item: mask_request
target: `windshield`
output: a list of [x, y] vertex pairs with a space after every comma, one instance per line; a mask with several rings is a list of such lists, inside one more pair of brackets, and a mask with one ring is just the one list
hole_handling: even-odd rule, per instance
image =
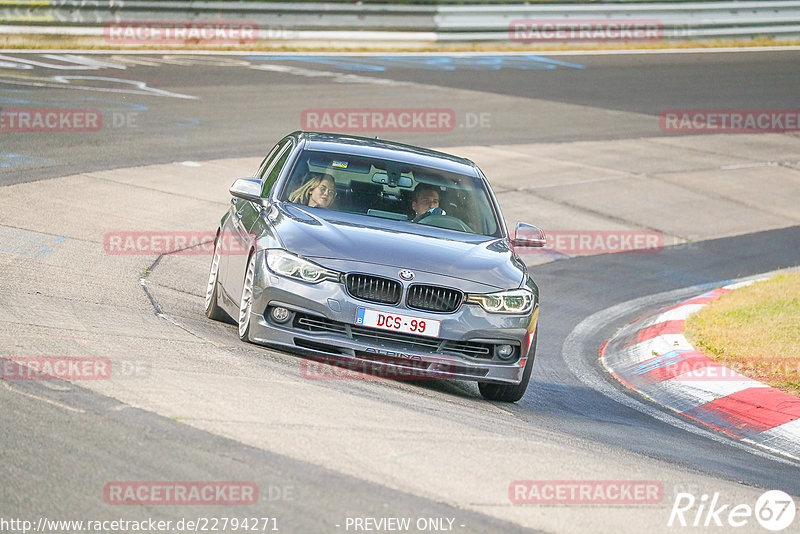
[[501, 237], [501, 228], [486, 186], [481, 178], [434, 168], [388, 160], [306, 150], [301, 154], [281, 195], [281, 200], [312, 207], [418, 224], [422, 224], [456, 231], [496, 237]]

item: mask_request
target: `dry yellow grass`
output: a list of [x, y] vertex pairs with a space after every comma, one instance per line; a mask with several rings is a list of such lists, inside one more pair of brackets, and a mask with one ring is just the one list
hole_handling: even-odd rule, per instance
[[278, 41], [263, 40], [239, 45], [205, 44], [166, 44], [112, 45], [99, 36], [73, 36], [42, 34], [15, 34], [0, 36], [0, 49], [34, 49], [49, 50], [66, 49], [107, 50], [111, 52], [119, 50], [129, 50], [150, 51], [154, 50], [223, 51], [348, 52], [524, 52], [659, 49], [710, 48], [750, 48], [800, 45], [800, 40], [778, 40], [771, 37], [761, 37], [750, 39], [722, 40], [636, 42], [569, 44], [549, 43], [545, 44], [495, 43], [447, 43], [431, 44], [370, 46], [354, 42], [348, 45], [327, 46], [311, 43], [306, 44], [300, 43], [288, 44]]
[[765, 281], [732, 291], [703, 308], [686, 322], [686, 336], [694, 346], [715, 361], [731, 368], [740, 373], [796, 396], [800, 396], [800, 273], [785, 273]]

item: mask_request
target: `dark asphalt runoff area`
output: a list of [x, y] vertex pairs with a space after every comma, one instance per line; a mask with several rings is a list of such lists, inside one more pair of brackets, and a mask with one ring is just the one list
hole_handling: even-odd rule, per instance
[[[455, 107], [460, 127], [445, 133], [392, 132], [391, 139], [427, 146], [446, 146], [633, 138], [660, 134], [657, 117], [665, 109], [792, 109], [796, 107], [799, 51], [711, 53], [590, 56], [498, 56], [493, 59], [461, 57], [434, 59], [424, 56], [380, 56], [376, 58], [295, 56], [281, 60], [267, 54], [236, 56], [168, 56], [84, 55], [117, 66], [89, 71], [70, 71], [66, 80], [63, 70], [30, 65], [30, 70], [0, 68], [1, 108], [58, 107], [101, 110], [105, 123], [101, 132], [52, 134], [48, 132], [2, 135], [2, 153], [15, 155], [0, 161], [0, 185], [94, 170], [172, 161], [260, 155], [285, 133], [300, 128], [303, 109], [382, 107]], [[591, 114], [563, 116], [519, 109], [518, 102], [485, 98], [484, 93], [641, 114], [653, 118], [644, 124], [624, 122], [612, 117], [591, 120]], [[0, 61], [10, 57], [63, 67], [66, 61], [18, 54], [1, 54]], [[474, 98], [447, 99], [447, 88], [476, 90]], [[169, 91], [197, 99], [148, 95], [148, 88]], [[283, 84], [302, 82], [301, 90], [281, 91]], [[490, 127], [478, 127], [481, 115], [490, 117]], [[427, 87], [441, 88], [442, 92], [432, 95]], [[266, 65], [274, 70], [255, 70]], [[370, 83], [376, 79], [387, 84]]]
[[[0, 132], [0, 202], [8, 188], [82, 173], [163, 163], [263, 156], [278, 138], [303, 126], [304, 111], [334, 108], [452, 108], [459, 125], [448, 132], [385, 132], [379, 136], [423, 146], [445, 147], [633, 139], [663, 135], [657, 117], [665, 109], [799, 109], [800, 51], [671, 54], [468, 56], [278, 56], [260, 52], [247, 55], [74, 54], [81, 57], [5, 52], [0, 55], [0, 109], [59, 108], [100, 110], [104, 128], [90, 132]], [[481, 508], [489, 498], [454, 504], [450, 495], [420, 495], [397, 489], [394, 480], [373, 481], [366, 465], [364, 479], [331, 467], [262, 449], [117, 400], [76, 384], [53, 381], [0, 381], [0, 517], [31, 519], [179, 519], [218, 516], [277, 517], [282, 532], [354, 532], [344, 526], [347, 517], [455, 518], [453, 532], [534, 532], [513, 516], [503, 520]], [[515, 421], [508, 426], [489, 411], [469, 411], [479, 397], [473, 385], [419, 384], [419, 399], [407, 389], [370, 389], [335, 383], [336, 392], [384, 404], [386, 409], [419, 409], [430, 417], [440, 412], [449, 422], [474, 424], [487, 433], [578, 448], [593, 457], [591, 465], [575, 466], [574, 479], [602, 479], [604, 462], [635, 457], [628, 479], [663, 464], [705, 480], [704, 492], [716, 481], [766, 490], [778, 489], [800, 499], [800, 463], [737, 441], [688, 421], [622, 387], [599, 366], [596, 350], [619, 328], [645, 313], [725, 281], [800, 265], [800, 225], [665, 248], [660, 254], [609, 254], [560, 260], [532, 267], [542, 299], [537, 357], [528, 392], [518, 404], [498, 406]], [[113, 506], [103, 502], [104, 485], [112, 481], [249, 480], [259, 484], [260, 503], [248, 506]], [[187, 296], [154, 292], [159, 305], [197, 335], [202, 316], [193, 325], [177, 303], [196, 303]], [[640, 300], [613, 319], [576, 337], [576, 328], [594, 314], [635, 299]], [[47, 218], [49, 198], [30, 195], [24, 208], [37, 217]], [[226, 348], [232, 359], [257, 362], [258, 348]], [[5, 348], [24, 355], [26, 347], [7, 326]], [[209, 335], [235, 346], [234, 332], [216, 329]], [[338, 451], [323, 440], [308, 445], [336, 458]], [[665, 524], [673, 493], [668, 487], [661, 515]], [[571, 527], [543, 522], [543, 531], [572, 531]], [[152, 270], [181, 275], [168, 261]], [[464, 462], [493, 462], [492, 450], [482, 459], [464, 457]], [[529, 466], [519, 466], [519, 479], [530, 478]], [[253, 364], [282, 366], [285, 360], [275, 359]], [[544, 507], [541, 515], [570, 512]], [[12, 293], [14, 288], [0, 281], [0, 291]], [[52, 336], [61, 336], [57, 317]], [[590, 517], [591, 507], [575, 507]], [[325, 427], [310, 412], [308, 420]], [[281, 405], [262, 408], [280, 412]]]

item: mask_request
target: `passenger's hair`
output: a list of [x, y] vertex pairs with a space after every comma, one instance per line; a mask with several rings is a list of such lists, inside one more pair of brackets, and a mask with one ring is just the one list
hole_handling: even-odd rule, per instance
[[[324, 180], [330, 180], [335, 186], [335, 180], [333, 176], [326, 173], [312, 172], [307, 175], [307, 181], [301, 186], [293, 191], [289, 196], [289, 201], [298, 204], [308, 205], [310, 196], [312, 190], [320, 185]], [[335, 189], [334, 191], [334, 198], [335, 196]]]

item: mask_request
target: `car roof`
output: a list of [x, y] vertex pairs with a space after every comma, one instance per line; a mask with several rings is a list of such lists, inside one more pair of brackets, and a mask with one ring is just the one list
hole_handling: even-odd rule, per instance
[[309, 150], [340, 153], [344, 154], [378, 158], [437, 168], [472, 176], [480, 176], [473, 161], [446, 153], [392, 141], [342, 134], [314, 132], [297, 131], [290, 134], [305, 142], [305, 149]]

